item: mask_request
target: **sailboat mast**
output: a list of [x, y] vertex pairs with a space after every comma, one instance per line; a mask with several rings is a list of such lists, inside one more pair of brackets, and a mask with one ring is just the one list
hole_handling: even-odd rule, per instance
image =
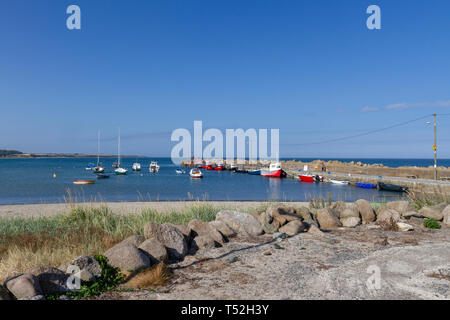
[[118, 165], [120, 168], [120, 129], [119, 127], [118, 140]]
[[99, 167], [99, 154], [100, 150], [99, 152], [100, 148], [100, 130], [98, 130], [98, 148], [97, 163], [97, 167]]

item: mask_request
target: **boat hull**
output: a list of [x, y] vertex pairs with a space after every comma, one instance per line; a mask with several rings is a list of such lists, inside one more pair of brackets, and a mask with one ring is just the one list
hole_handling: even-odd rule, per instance
[[94, 184], [95, 182], [95, 180], [76, 180], [72, 182], [74, 183], [73, 184], [79, 185]]
[[252, 170], [248, 171], [248, 174], [253, 175], [261, 175], [261, 170]]
[[265, 177], [274, 177], [279, 178], [284, 176], [284, 171], [282, 170], [278, 170], [276, 171], [270, 171], [266, 172], [262, 171], [260, 174]]
[[314, 182], [314, 178], [313, 176], [299, 175], [299, 177], [300, 181], [304, 182], [308, 182], [310, 183]]
[[362, 183], [358, 182], [357, 184], [356, 182], [356, 186], [361, 188], [368, 189], [373, 189], [377, 187], [377, 185], [369, 183]]
[[377, 189], [379, 190], [395, 192], [407, 192], [408, 188], [406, 187], [390, 184], [381, 183], [381, 182], [377, 184]]

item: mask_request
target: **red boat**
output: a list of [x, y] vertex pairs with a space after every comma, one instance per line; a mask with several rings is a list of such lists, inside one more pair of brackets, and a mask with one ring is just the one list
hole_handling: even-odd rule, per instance
[[215, 165], [214, 170], [221, 171], [223, 170], [223, 166], [216, 166]]
[[314, 182], [314, 177], [312, 176], [303, 175], [299, 175], [300, 181], [305, 182], [312, 182], [310, 183]]
[[279, 163], [272, 163], [274, 164], [270, 164], [269, 170], [261, 170], [261, 176], [268, 177], [276, 177], [278, 178], [287, 176], [285, 171], [281, 169], [281, 164]]

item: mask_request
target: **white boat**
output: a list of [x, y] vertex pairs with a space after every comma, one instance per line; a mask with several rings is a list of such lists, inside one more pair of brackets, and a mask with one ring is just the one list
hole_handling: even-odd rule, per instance
[[100, 166], [99, 156], [100, 152], [100, 129], [98, 132], [98, 143], [97, 162], [97, 166], [92, 169], [94, 173], [104, 173], [105, 169], [105, 168]]
[[347, 181], [343, 181], [331, 179], [329, 179], [330, 183], [343, 185], [347, 185], [351, 182]]
[[159, 171], [160, 167], [157, 163], [156, 161], [152, 161], [149, 167], [149, 172], [154, 173], [160, 172]]
[[119, 127], [118, 140], [118, 158], [117, 169], [115, 169], [115, 174], [118, 175], [126, 175], [128, 170], [120, 167], [120, 129]]
[[136, 162], [137, 163], [133, 163], [132, 168], [133, 171], [141, 171], [141, 164]]
[[202, 178], [203, 176], [203, 175], [199, 168], [192, 168], [190, 171], [190, 176], [193, 178]]
[[185, 171], [181, 169], [176, 169], [176, 173], [179, 174], [185, 174]]

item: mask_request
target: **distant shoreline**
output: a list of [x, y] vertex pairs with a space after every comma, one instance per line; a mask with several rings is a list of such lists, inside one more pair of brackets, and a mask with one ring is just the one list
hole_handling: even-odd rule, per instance
[[[58, 158], [96, 158], [98, 154], [15, 154], [17, 155], [12, 155], [4, 156], [0, 157], [0, 159], [35, 159]], [[151, 158], [147, 156], [137, 155], [121, 155], [121, 158]], [[101, 158], [115, 158], [118, 156], [116, 155], [111, 155], [107, 154], [109, 155], [100, 155]]]

